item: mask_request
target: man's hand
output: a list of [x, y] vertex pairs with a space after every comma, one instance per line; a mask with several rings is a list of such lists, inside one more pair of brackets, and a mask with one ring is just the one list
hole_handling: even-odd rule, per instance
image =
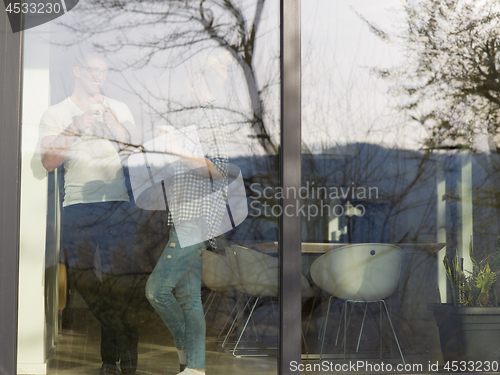
[[95, 123], [97, 121], [95, 116], [98, 115], [99, 112], [95, 110], [88, 110], [81, 115], [74, 118], [73, 124], [76, 129], [78, 133], [82, 133], [87, 129], [91, 129]]
[[116, 112], [112, 109], [108, 107], [104, 107], [103, 114], [103, 118], [104, 122], [111, 125], [112, 124], [117, 125], [115, 124], [119, 124], [116, 114]]
[[119, 149], [123, 150], [128, 143], [129, 145], [130, 139], [130, 135], [127, 129], [119, 123], [116, 113], [114, 110], [108, 107], [104, 107], [103, 114], [103, 121], [107, 124], [112, 135], [110, 138], [110, 140], [118, 142]]

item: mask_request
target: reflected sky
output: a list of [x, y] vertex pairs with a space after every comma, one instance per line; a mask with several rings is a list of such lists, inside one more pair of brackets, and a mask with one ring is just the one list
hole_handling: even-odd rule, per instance
[[374, 68], [389, 68], [402, 62], [402, 51], [397, 47], [383, 42], [371, 32], [362, 17], [388, 32], [397, 32], [404, 18], [401, 0], [372, 1], [368, 0], [334, 1], [328, 0], [302, 1], [302, 111], [302, 133], [303, 141], [312, 152], [318, 152], [322, 149], [349, 143], [363, 142], [407, 149], [418, 149], [426, 135], [421, 126], [409, 121], [407, 117], [394, 108], [404, 99], [389, 94], [389, 85], [370, 71]]

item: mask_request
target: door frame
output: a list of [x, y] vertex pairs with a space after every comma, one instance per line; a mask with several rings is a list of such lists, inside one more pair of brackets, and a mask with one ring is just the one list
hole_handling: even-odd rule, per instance
[[3, 1], [0, 7], [0, 75], [0, 323], [0, 375], [17, 373], [17, 319], [18, 301], [19, 245], [20, 193], [21, 144], [21, 130], [22, 98], [21, 94], [22, 80], [22, 59], [23, 33], [12, 33]]
[[[290, 188], [294, 191], [299, 191], [301, 186], [301, 71], [300, 18], [300, 0], [281, 0], [280, 17], [280, 44], [281, 56], [280, 60], [281, 82], [281, 119], [280, 176], [281, 186]], [[282, 213], [279, 226], [280, 290], [279, 296], [280, 316], [278, 356], [278, 374], [283, 375], [292, 375], [291, 362], [300, 363], [301, 357], [301, 218], [298, 214], [287, 215], [287, 209], [294, 213], [298, 213], [301, 205], [301, 199], [285, 196], [281, 201]]]

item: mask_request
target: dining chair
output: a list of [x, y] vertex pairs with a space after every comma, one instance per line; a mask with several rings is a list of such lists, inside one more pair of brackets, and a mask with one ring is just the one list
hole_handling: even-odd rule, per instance
[[[241, 311], [242, 315], [248, 306], [250, 309], [249, 314], [241, 331], [235, 346], [232, 351], [234, 356], [238, 356], [236, 354], [238, 347], [250, 320], [259, 301], [263, 298], [277, 298], [279, 290], [279, 263], [278, 259], [263, 253], [240, 246], [234, 245], [227, 249], [226, 247], [226, 252], [232, 272], [237, 275], [238, 281], [236, 288], [249, 297], [244, 307]], [[308, 296], [314, 295], [312, 288], [304, 275], [301, 274], [301, 291], [303, 295]], [[268, 356], [267, 355], [245, 355], [248, 356]]]
[[[332, 298], [344, 299], [342, 313], [344, 324], [344, 337], [343, 344], [345, 361], [346, 355], [346, 333], [349, 322], [347, 320], [348, 303], [358, 303], [365, 304], [364, 312], [356, 350], [358, 353], [366, 315], [367, 308], [369, 303], [378, 303], [381, 315], [383, 305], [403, 362], [406, 363], [386, 304], [384, 299], [391, 295], [397, 287], [404, 253], [402, 249], [394, 245], [375, 243], [367, 243], [363, 244], [351, 244], [328, 252], [315, 260], [311, 266], [311, 277], [318, 286], [330, 294], [323, 330], [320, 357], [320, 361], [322, 357], [328, 319]], [[337, 333], [337, 341], [340, 331], [340, 323]], [[382, 355], [382, 348], [380, 344], [380, 355]]]
[[232, 309], [228, 306], [228, 311], [231, 310], [223, 326], [214, 342], [219, 342], [224, 332], [226, 327], [233, 317], [233, 321], [225, 337], [222, 341], [223, 348], [225, 346], [233, 327], [238, 317], [235, 313], [244, 298], [238, 287], [239, 283], [239, 278], [233, 275], [228, 259], [224, 256], [211, 251], [206, 251], [203, 253], [202, 276], [202, 282], [204, 286], [210, 289], [210, 293], [205, 303], [205, 315], [206, 317], [216, 297], [224, 294], [233, 296], [236, 291], [236, 303]]
[[202, 282], [210, 291], [210, 293], [205, 304], [205, 317], [212, 306], [212, 304], [217, 295], [223, 294], [233, 290], [232, 275], [228, 260], [223, 256], [212, 251], [204, 251], [202, 258]]

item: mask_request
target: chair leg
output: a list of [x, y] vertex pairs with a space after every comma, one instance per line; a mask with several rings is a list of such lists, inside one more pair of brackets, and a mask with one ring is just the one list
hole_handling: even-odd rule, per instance
[[345, 305], [343, 303], [342, 306], [341, 313], [340, 317], [337, 332], [335, 344], [336, 347], [338, 344], [338, 337], [339, 339], [340, 332], [344, 310]]
[[255, 342], [258, 342], [259, 341], [259, 337], [256, 327], [253, 317], [252, 315], [251, 320], [251, 321], [253, 329], [255, 336]]
[[[223, 341], [222, 346], [223, 350], [228, 343], [228, 340], [231, 334], [234, 330], [239, 319], [245, 311], [251, 300], [251, 298], [248, 298], [246, 303], [244, 307], [238, 312], [233, 321]], [[254, 320], [252, 315], [251, 322], [255, 336], [255, 342], [259, 342], [259, 337]], [[235, 310], [241, 303], [237, 302], [226, 322], [217, 339], [216, 342], [220, 342], [219, 339], [220, 336], [224, 330], [225, 326]], [[241, 299], [245, 299], [246, 297], [242, 295], [244, 297]]]
[[250, 302], [250, 299], [248, 299], [244, 307], [239, 311], [238, 312], [225, 338], [225, 339], [222, 344], [222, 349], [224, 349], [230, 335], [232, 333], [236, 326], [237, 322], [239, 319], [243, 314]]
[[[323, 308], [323, 302], [322, 305], [322, 311], [320, 327], [318, 334], [318, 340], [322, 340], [322, 336], [323, 328], [324, 324], [325, 316]], [[329, 298], [332, 298], [332, 296], [329, 296]]]
[[[347, 319], [347, 314], [348, 302], [346, 299], [345, 303], [344, 316], [344, 337], [343, 341], [344, 349], [344, 363], [346, 360], [346, 350], [347, 344], [346, 340], [347, 336], [347, 326], [348, 328]], [[351, 308], [351, 313], [354, 307], [354, 304], [352, 310]], [[351, 314], [350, 314], [349, 319], [351, 316]]]
[[304, 345], [304, 346], [306, 353], [304, 354], [309, 354], [308, 348], [306, 340], [304, 333], [301, 328], [301, 335]]
[[[207, 319], [207, 315], [212, 305], [214, 305], [217, 307], [221, 297], [223, 297], [223, 293], [213, 292], [213, 296], [211, 292], [206, 302], [204, 308], [206, 305], [205, 318], [206, 319]], [[211, 342], [217, 343], [219, 338], [222, 333], [222, 329], [218, 335], [216, 339], [210, 340], [209, 341], [207, 337], [206, 343]], [[217, 308], [213, 313], [217, 314], [220, 312]], [[216, 304], [214, 302], [217, 300]], [[224, 325], [223, 329], [226, 326]], [[211, 296], [211, 301], [210, 299]]]
[[[233, 314], [236, 310], [240, 302], [240, 300], [242, 297], [242, 295], [238, 293], [238, 297], [237, 297], [235, 305], [231, 311], [228, 317], [216, 340], [216, 342], [219, 342], [219, 340], [226, 327], [227, 324], [233, 315]], [[224, 339], [223, 341], [225, 341]]]
[[405, 364], [405, 362], [403, 354], [397, 337], [393, 326], [392, 321], [389, 314], [385, 301], [381, 300], [383, 301], [381, 301], [385, 308], [385, 311], [387, 315], [392, 331], [398, 347], [403, 363], [404, 366]]
[[211, 291], [208, 298], [207, 299], [208, 306], [206, 308], [205, 314], [205, 318], [207, 314], [210, 309], [211, 306], [213, 301], [214, 301], [216, 293], [212, 290]]
[[382, 323], [382, 305], [380, 301], [378, 302], [379, 308], [379, 345], [380, 359], [382, 359], [382, 328], [383, 330]]
[[316, 302], [317, 296], [314, 296], [314, 297], [310, 314], [309, 315], [308, 319], [304, 333], [304, 335], [307, 335], [308, 329], [314, 310]]
[[[276, 309], [274, 303], [271, 303], [271, 305], [273, 312], [273, 316], [277, 315], [276, 314]], [[273, 302], [272, 300], [271, 302]]]
[[251, 318], [255, 308], [260, 298], [256, 298], [256, 299], [253, 305], [248, 318], [247, 319], [238, 339], [235, 346], [232, 351], [233, 356], [238, 357], [235, 353], [243, 335], [249, 322]]
[[364, 324], [366, 316], [367, 309], [368, 303], [365, 303], [364, 315], [363, 316], [362, 323], [359, 335], [358, 340], [356, 351], [357, 352], [359, 352], [360, 341], [364, 326]]
[[332, 301], [333, 296], [330, 296], [327, 309], [327, 314], [325, 320], [323, 331], [321, 348], [320, 351], [320, 355], [319, 360], [321, 361], [322, 359], [323, 349], [326, 332], [327, 325], [329, 312], [331, 304], [331, 299]]
[[[350, 323], [350, 322], [355, 305], [356, 302], [352, 301], [349, 301], [353, 303], [353, 305], [350, 311], [348, 320], [347, 321], [347, 327], [349, 327]], [[345, 338], [342, 344], [343, 346], [345, 343]], [[340, 328], [341, 321], [339, 324], [339, 330]], [[348, 307], [346, 303], [346, 308]], [[347, 312], [346, 313], [347, 315]], [[337, 343], [336, 344], [337, 346]]]

